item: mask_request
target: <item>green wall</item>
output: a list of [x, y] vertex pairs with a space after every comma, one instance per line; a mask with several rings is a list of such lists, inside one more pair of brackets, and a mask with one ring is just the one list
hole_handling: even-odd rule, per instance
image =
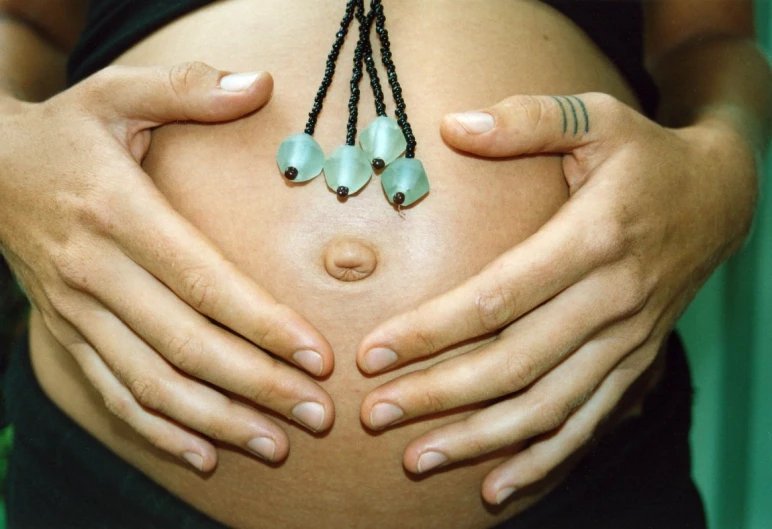
[[[702, 290], [679, 324], [686, 342], [695, 379], [696, 395], [695, 419], [691, 438], [694, 457], [694, 474], [705, 500], [711, 529], [772, 529], [772, 384], [772, 157], [768, 154], [762, 179], [762, 193], [752, 236], [742, 250], [719, 270]], [[772, 1], [756, 0], [758, 37], [768, 57], [772, 57]]]

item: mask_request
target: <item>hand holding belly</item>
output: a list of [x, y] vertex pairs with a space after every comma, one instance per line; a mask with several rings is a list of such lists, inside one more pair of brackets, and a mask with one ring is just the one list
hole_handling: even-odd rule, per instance
[[105, 401], [107, 407], [155, 445], [205, 471], [215, 467], [217, 454], [209, 437], [234, 445], [271, 461], [283, 460], [289, 448], [285, 431], [253, 408], [254, 403], [296, 420], [314, 432], [324, 430], [333, 423], [333, 405], [328, 394], [308, 376], [268, 355], [267, 351], [318, 376], [328, 374], [333, 368], [332, 350], [323, 336], [301, 316], [278, 302], [222, 256], [208, 240], [172, 209], [139, 164], [149, 149], [151, 129], [169, 121], [217, 122], [236, 119], [259, 109], [271, 96], [272, 80], [268, 74], [225, 74], [204, 65], [192, 63], [169, 68], [111, 67], [41, 104], [14, 103], [2, 120], [0, 199], [0, 248], [53, 335], [69, 351]]
[[496, 340], [474, 350], [398, 378], [367, 394], [361, 408], [361, 421], [376, 430], [409, 419], [492, 399], [493, 404], [461, 421], [433, 430], [410, 443], [404, 453], [404, 467], [418, 473], [530, 441], [528, 447], [490, 472], [483, 483], [483, 496], [489, 503], [501, 503], [515, 490], [536, 482], [590, 440], [599, 424], [615, 409], [626, 390], [651, 365], [671, 327], [710, 273], [746, 233], [749, 226], [734, 213], [753, 191], [730, 183], [729, 174], [754, 172], [753, 155], [734, 131], [716, 124], [677, 129], [665, 129], [604, 93], [564, 97], [516, 96], [481, 112], [446, 117], [441, 133], [451, 146], [480, 156], [499, 157], [544, 153], [563, 153], [563, 168], [572, 198], [538, 232], [496, 260], [459, 287], [379, 326], [358, 345], [357, 362], [362, 370], [372, 374], [432, 355], [474, 337], [496, 332]]

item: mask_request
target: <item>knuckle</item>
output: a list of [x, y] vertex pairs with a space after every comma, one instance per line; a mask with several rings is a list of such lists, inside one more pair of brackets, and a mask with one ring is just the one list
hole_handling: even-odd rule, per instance
[[172, 90], [178, 97], [182, 97], [190, 91], [200, 79], [210, 72], [210, 67], [204, 63], [199, 61], [191, 61], [182, 63], [172, 66], [169, 70], [169, 83]]
[[477, 311], [477, 315], [480, 325], [487, 331], [491, 332], [497, 330], [514, 319], [517, 313], [517, 299], [514, 291], [506, 286], [498, 286], [498, 287], [479, 293], [475, 299], [475, 303]]
[[207, 422], [206, 435], [210, 438], [217, 441], [222, 441], [227, 440], [228, 436], [228, 430], [227, 426], [222, 418], [215, 418]]
[[506, 379], [506, 389], [507, 393], [514, 393], [528, 386], [534, 381], [538, 374], [538, 369], [532, 358], [528, 355], [521, 353], [512, 353], [507, 356], [505, 364], [503, 368]]
[[623, 288], [620, 299], [617, 305], [622, 311], [622, 316], [630, 316], [638, 313], [643, 310], [648, 301], [649, 295], [649, 290], [646, 280], [646, 275], [641, 264], [636, 261], [624, 267], [622, 274], [622, 282]]
[[[472, 435], [464, 439], [463, 452], [466, 457], [471, 457], [489, 453], [499, 448], [503, 445], [502, 440], [496, 437], [488, 435]], [[463, 420], [459, 423], [464, 431], [471, 432], [477, 432], [484, 431], [484, 425], [480, 424], [480, 420], [475, 415]]]
[[425, 327], [417, 327], [414, 331], [414, 336], [416, 340], [422, 347], [425, 352], [431, 352], [440, 350], [438, 338], [434, 335], [434, 331]]
[[453, 407], [451, 399], [441, 391], [433, 390], [419, 393], [418, 411], [426, 413], [438, 412], [447, 410]]
[[126, 421], [131, 417], [133, 409], [131, 399], [128, 395], [122, 395], [104, 395], [103, 398], [106, 409], [112, 414], [122, 420]]
[[294, 312], [292, 309], [285, 305], [277, 303], [272, 306], [272, 315], [257, 322], [254, 330], [248, 338], [255, 344], [268, 349], [273, 349], [273, 346], [283, 345], [287, 340], [288, 330], [283, 323], [292, 321]]
[[304, 394], [300, 390], [296, 381], [287, 376], [287, 374], [279, 371], [279, 363], [274, 361], [273, 366], [263, 372], [260, 380], [249, 385], [251, 394], [247, 396], [254, 402], [266, 405], [279, 405], [279, 403], [288, 403], [298, 401], [298, 396]]
[[179, 334], [175, 333], [171, 335], [166, 345], [167, 357], [172, 364], [181, 370], [193, 376], [200, 374], [203, 355], [203, 345], [200, 339], [192, 332], [184, 332]]
[[165, 401], [162, 388], [162, 384], [150, 377], [134, 379], [130, 384], [129, 389], [136, 400], [143, 406], [157, 411], [161, 411], [164, 405]]
[[[52, 254], [52, 262], [56, 273], [65, 286], [77, 291], [85, 292], [89, 290], [89, 272], [88, 261], [76, 243], [69, 241], [65, 246]], [[49, 297], [53, 306], [61, 312], [66, 311], [69, 307], [70, 301], [66, 295], [62, 292], [50, 292]]]
[[203, 313], [209, 313], [216, 310], [218, 297], [216, 283], [214, 276], [208, 269], [200, 267], [193, 267], [182, 272], [183, 293], [187, 302], [196, 310]]
[[601, 263], [611, 262], [621, 259], [626, 253], [629, 246], [628, 234], [624, 223], [613, 214], [602, 215], [592, 224], [587, 232], [589, 236], [587, 242], [589, 255], [593, 256], [595, 260]]
[[114, 233], [117, 222], [115, 210], [106, 196], [94, 196], [96, 193], [90, 193], [88, 199], [79, 200], [76, 206], [76, 214], [80, 222], [89, 229], [95, 231], [100, 234], [107, 235]]
[[538, 404], [534, 411], [534, 415], [537, 419], [537, 424], [540, 431], [542, 433], [554, 430], [562, 425], [570, 414], [571, 409], [569, 404], [549, 401], [545, 400]]

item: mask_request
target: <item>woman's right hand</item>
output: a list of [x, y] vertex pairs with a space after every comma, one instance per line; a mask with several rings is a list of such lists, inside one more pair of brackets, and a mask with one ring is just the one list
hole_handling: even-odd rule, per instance
[[335, 412], [330, 396], [310, 378], [273, 355], [318, 376], [332, 372], [334, 355], [326, 339], [300, 315], [280, 303], [227, 260], [201, 233], [174, 211], [139, 165], [150, 145], [150, 129], [174, 121], [216, 122], [237, 119], [263, 106], [271, 96], [272, 80], [269, 74], [225, 74], [198, 62], [166, 68], [110, 67], [41, 104], [0, 101], [0, 249], [52, 334], [74, 357], [109, 409], [157, 447], [186, 460], [198, 470], [211, 471], [217, 462], [214, 440], [234, 445], [274, 462], [284, 459], [288, 451], [288, 438], [280, 426], [253, 408], [255, 404], [301, 423], [314, 432], [329, 428]]

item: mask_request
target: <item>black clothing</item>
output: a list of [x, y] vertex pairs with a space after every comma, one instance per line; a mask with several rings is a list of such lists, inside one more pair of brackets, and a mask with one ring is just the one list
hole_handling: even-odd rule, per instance
[[[213, 2], [213, 0], [93, 0], [90, 5], [85, 28], [77, 45], [71, 54], [68, 69], [68, 82], [74, 84], [109, 64], [123, 52], [159, 28], [187, 13]], [[647, 115], [653, 116], [657, 103], [657, 90], [643, 63], [643, 18], [640, 0], [544, 0], [579, 26], [611, 60], [636, 92]]]
[[[224, 529], [221, 525], [184, 503], [117, 456], [64, 414], [43, 392], [32, 372], [26, 337], [15, 346], [6, 380], [7, 412], [15, 428], [14, 444], [9, 467], [7, 514], [7, 529], [169, 529]], [[657, 387], [647, 396], [641, 416], [625, 420], [610, 433], [602, 437], [593, 449], [554, 491], [520, 515], [499, 525], [497, 529], [706, 529], [706, 523], [701, 500], [690, 475], [690, 454], [688, 436], [691, 420], [692, 390], [685, 352], [677, 335], [672, 335], [667, 344], [667, 371]], [[372, 527], [379, 527], [378, 520], [373, 520]], [[322, 519], [317, 527], [326, 527]]]

